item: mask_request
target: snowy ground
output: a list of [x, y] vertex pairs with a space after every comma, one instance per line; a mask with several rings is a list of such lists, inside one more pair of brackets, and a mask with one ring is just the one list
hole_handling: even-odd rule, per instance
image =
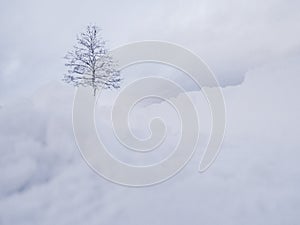
[[[300, 107], [298, 101], [300, 76], [299, 58], [294, 57], [247, 72], [245, 81], [241, 85], [223, 88], [227, 106], [227, 132], [221, 153], [211, 168], [203, 174], [196, 173], [203, 146], [199, 145], [199, 150], [185, 169], [176, 176], [162, 184], [146, 188], [131, 188], [119, 186], [108, 182], [97, 175], [88, 167], [81, 157], [76, 147], [72, 131], [71, 116], [73, 88], [55, 82], [45, 86], [29, 98], [22, 98], [0, 108], [0, 148], [1, 154], [0, 185], [0, 224], [115, 224], [297, 224], [300, 220], [300, 182], [299, 151]], [[161, 104], [141, 106], [140, 110], [144, 116], [150, 106], [166, 110]], [[202, 104], [199, 92], [192, 92], [191, 95], [200, 109]], [[103, 129], [100, 122], [99, 130]], [[205, 140], [205, 131], [202, 135]], [[111, 146], [117, 146], [114, 142]]]

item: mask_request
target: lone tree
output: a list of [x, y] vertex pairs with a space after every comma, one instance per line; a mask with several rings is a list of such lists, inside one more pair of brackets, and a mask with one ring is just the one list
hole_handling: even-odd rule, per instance
[[86, 31], [77, 36], [77, 45], [75, 45], [73, 50], [68, 52], [65, 58], [68, 62], [64, 65], [68, 67], [67, 74], [64, 75], [63, 81], [71, 84], [77, 87], [82, 86], [86, 87], [89, 86], [93, 88], [95, 97], [97, 89], [111, 89], [120, 87], [120, 71], [116, 69], [117, 65], [109, 54], [105, 46], [105, 42], [100, 36], [99, 32], [99, 28], [93, 25], [88, 25]]

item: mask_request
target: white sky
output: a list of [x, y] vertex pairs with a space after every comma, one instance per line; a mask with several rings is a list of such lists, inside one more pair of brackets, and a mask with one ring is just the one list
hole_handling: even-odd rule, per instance
[[174, 42], [188, 48], [196, 53], [207, 62], [218, 78], [222, 85], [239, 84], [248, 70], [265, 63], [299, 53], [299, 1], [293, 1], [225, 1], [125, 1], [58, 1], [30, 1], [1, 1], [0, 6], [0, 24], [1, 30], [0, 49], [0, 103], [4, 104], [15, 96], [23, 96], [31, 93], [41, 85], [53, 80], [60, 80], [61, 74], [65, 71], [62, 58], [75, 42], [75, 35], [81, 31], [88, 23], [94, 23], [102, 27], [104, 37], [108, 42], [109, 48], [114, 48], [132, 41], [149, 40], [153, 39]]

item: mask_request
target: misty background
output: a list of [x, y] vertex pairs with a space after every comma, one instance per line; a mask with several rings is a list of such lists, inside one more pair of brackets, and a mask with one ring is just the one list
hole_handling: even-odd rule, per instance
[[[51, 224], [239, 224], [298, 224], [300, 220], [300, 174], [299, 159], [300, 107], [299, 103], [300, 55], [299, 2], [291, 0], [253, 1], [123, 1], [19, 1], [0, 1], [0, 225]], [[144, 188], [131, 188], [115, 185], [96, 175], [83, 160], [76, 146], [72, 128], [72, 107], [75, 88], [60, 82], [65, 69], [63, 57], [76, 41], [76, 35], [90, 23], [94, 23], [102, 27], [102, 35], [111, 49], [133, 41], [158, 40], [173, 42], [191, 50], [204, 60], [215, 74], [223, 89], [227, 112], [227, 130], [222, 149], [216, 161], [205, 173], [197, 173], [198, 165], [209, 136], [209, 112], [207, 104], [202, 94], [184, 73], [170, 67], [148, 63], [127, 68], [121, 74], [126, 82], [148, 75], [157, 75], [170, 78], [182, 85], [197, 107], [200, 120], [201, 133], [196, 153], [189, 164], [176, 176], [162, 184]], [[101, 94], [97, 107], [96, 116], [98, 132], [117, 158], [135, 164], [154, 163], [171, 153], [178, 137], [176, 112], [165, 102], [151, 101], [137, 105], [130, 118], [134, 132], [142, 137], [148, 136], [147, 124], [153, 116], [160, 115], [169, 129], [166, 144], [149, 155], [141, 155], [123, 149], [113, 136], [109, 116], [109, 110], [118, 91], [106, 91]]]

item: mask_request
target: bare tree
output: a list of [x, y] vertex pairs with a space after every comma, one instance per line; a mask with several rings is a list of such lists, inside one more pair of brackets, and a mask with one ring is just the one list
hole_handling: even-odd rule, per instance
[[94, 25], [90, 25], [86, 27], [86, 31], [77, 36], [77, 45], [75, 45], [73, 50], [68, 52], [65, 58], [68, 62], [64, 65], [69, 68], [63, 79], [66, 83], [70, 83], [76, 87], [81, 86], [89, 86], [93, 88], [95, 97], [97, 89], [111, 89], [120, 87], [120, 71], [116, 69], [117, 65], [109, 54], [105, 46], [105, 41], [101, 38], [99, 33], [100, 29]]

